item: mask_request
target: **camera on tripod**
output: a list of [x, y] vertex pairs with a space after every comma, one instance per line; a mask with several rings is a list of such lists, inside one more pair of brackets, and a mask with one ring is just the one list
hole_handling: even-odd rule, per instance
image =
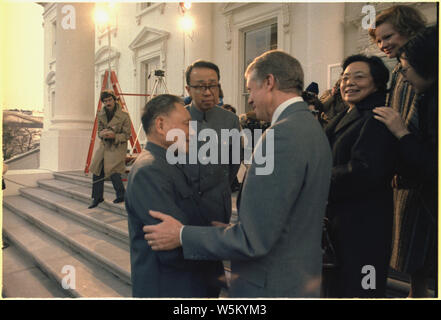
[[165, 71], [163, 70], [155, 70], [154, 73], [155, 76], [160, 77], [164, 77], [165, 75]]

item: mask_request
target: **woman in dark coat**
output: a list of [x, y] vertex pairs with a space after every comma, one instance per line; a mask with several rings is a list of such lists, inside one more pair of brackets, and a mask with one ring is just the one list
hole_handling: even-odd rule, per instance
[[[412, 255], [420, 258], [411, 259], [408, 263], [410, 268], [417, 271], [412, 273], [412, 297], [429, 297], [427, 290], [428, 286], [427, 278], [432, 278], [436, 281], [436, 253], [438, 176], [438, 159], [437, 155], [438, 141], [438, 42], [437, 27], [430, 27], [409, 40], [399, 51], [399, 59], [401, 63], [401, 72], [405, 80], [411, 84], [417, 94], [416, 107], [418, 113], [419, 129], [417, 133], [409, 131], [397, 110], [390, 108], [381, 107], [374, 110], [377, 119], [384, 123], [398, 140], [399, 150], [398, 166], [399, 174], [411, 182], [414, 187], [412, 188], [419, 200], [420, 205], [413, 207], [413, 214], [407, 218], [413, 222], [415, 230], [410, 236], [408, 241], [414, 243], [413, 250], [419, 250]], [[436, 283], [432, 284], [436, 287]]]
[[393, 210], [392, 192], [390, 182], [394, 173], [396, 149], [396, 140], [383, 124], [373, 118], [372, 108], [384, 106], [389, 71], [378, 57], [369, 57], [362, 55], [353, 55], [344, 60], [340, 87], [342, 98], [348, 106], [331, 121], [325, 129], [333, 152], [333, 166], [327, 216], [330, 222], [331, 233], [335, 246], [338, 266], [329, 289], [331, 297], [385, 297], [388, 266], [390, 255]]

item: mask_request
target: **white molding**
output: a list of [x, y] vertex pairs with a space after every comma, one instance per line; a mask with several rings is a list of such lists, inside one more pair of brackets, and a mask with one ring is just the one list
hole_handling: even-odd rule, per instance
[[49, 62], [49, 70], [53, 71], [55, 71], [51, 69], [55, 69], [56, 63], [56, 59], [54, 58], [53, 60]]
[[[95, 54], [95, 67], [104, 63], [108, 63], [109, 57], [109, 47], [107, 46], [102, 46]], [[116, 59], [117, 60], [118, 60], [121, 54], [115, 47], [111, 47], [110, 50], [110, 60], [112, 61]]]
[[[104, 46], [98, 50], [95, 54], [95, 84], [96, 88], [100, 88], [101, 84], [101, 75], [108, 69], [109, 57], [109, 46]], [[116, 48], [112, 47], [110, 49], [110, 65], [112, 70], [117, 74], [118, 74], [119, 63], [120, 53]]]
[[336, 80], [331, 78], [332, 70], [338, 69], [342, 69], [341, 67], [341, 63], [336, 63], [334, 64], [329, 64], [327, 68], [327, 84], [328, 88], [326, 89], [330, 89], [334, 87], [336, 81], [333, 80]]
[[55, 78], [56, 74], [55, 71], [50, 71], [47, 75], [45, 81], [45, 83], [49, 86], [54, 85], [56, 81], [56, 76]]
[[97, 28], [98, 32], [97, 38], [98, 40], [98, 44], [101, 45], [101, 43], [103, 40], [108, 34], [110, 32], [111, 36], [113, 33], [113, 37], [116, 38], [117, 34], [117, 26], [113, 26], [109, 29], [111, 30], [107, 30], [107, 29], [101, 32], [100, 32], [99, 28]]
[[142, 17], [151, 12], [157, 9], [160, 9], [160, 14], [163, 15], [165, 11], [166, 2], [162, 3], [156, 3], [151, 5], [151, 6], [144, 9], [142, 11], [139, 10], [140, 4], [137, 4], [137, 11], [141, 11], [140, 12], [135, 15], [136, 23], [138, 25], [142, 24], [141, 23]]
[[51, 120], [54, 115], [54, 111], [52, 107], [53, 105], [52, 96], [52, 92], [56, 93], [55, 92], [56, 79], [56, 75], [55, 71], [50, 71], [47, 75], [45, 81], [46, 86], [47, 84], [47, 104], [44, 109], [48, 108], [48, 114], [51, 115]]
[[[244, 33], [257, 27], [262, 24], [277, 22], [277, 39], [278, 49], [290, 51], [290, 32], [292, 21], [291, 16], [290, 4], [283, 4], [277, 5], [269, 3], [262, 4], [258, 3], [241, 4], [237, 3], [231, 3], [224, 6], [223, 13], [225, 17], [231, 19], [231, 44], [228, 43], [229, 40], [227, 35], [226, 46], [230, 45], [232, 53], [232, 69], [238, 71], [232, 80], [233, 84], [232, 86], [233, 90], [232, 95], [238, 98], [237, 104], [239, 114], [245, 112], [245, 108], [243, 94], [244, 81], [243, 77], [245, 66], [243, 66], [244, 46]], [[247, 8], [252, 9], [248, 14], [244, 14]], [[254, 11], [255, 8], [261, 9]], [[231, 14], [231, 18], [227, 17]], [[268, 10], [261, 10], [263, 8]], [[285, 12], [289, 10], [289, 13]]]
[[[129, 48], [133, 51], [139, 50], [141, 48], [157, 41], [164, 41], [169, 37], [170, 33], [166, 31], [152, 28], [148, 27], [144, 27], [138, 34], [132, 42], [130, 43]], [[150, 34], [154, 36], [149, 37]]]
[[[164, 70], [166, 69], [167, 55], [167, 43], [170, 36], [170, 32], [148, 27], [143, 27], [142, 29], [135, 37], [129, 45], [129, 48], [132, 52], [133, 74], [134, 83], [136, 92], [142, 92], [144, 84], [146, 80], [142, 78], [143, 72], [143, 64], [150, 60], [157, 58], [159, 59], [159, 63], [158, 68]], [[136, 97], [136, 101], [135, 105], [139, 106], [144, 105], [144, 97]]]
[[290, 16], [291, 16], [290, 5], [287, 3], [283, 3], [285, 4], [282, 4], [282, 19], [281, 19], [284, 34], [285, 33], [289, 33], [290, 29], [290, 25], [291, 21]]
[[[145, 69], [148, 62], [155, 59], [159, 59], [160, 69], [165, 70], [161, 65], [161, 52], [159, 48], [156, 50], [146, 52], [141, 55], [137, 57], [135, 70], [136, 69], [138, 75], [140, 76], [134, 77], [135, 85], [135, 91], [139, 93], [145, 93], [144, 90], [147, 81], [146, 77], [144, 77], [146, 69]], [[137, 120], [141, 118], [141, 112], [142, 108], [145, 104], [145, 98], [146, 97], [142, 96], [135, 97], [134, 110], [134, 116]], [[136, 131], [140, 128], [135, 128]], [[140, 139], [140, 137], [137, 138]]]
[[226, 32], [226, 36], [225, 45], [227, 50], [230, 50], [231, 48], [232, 38], [232, 34], [233, 20], [232, 13], [230, 13], [225, 15], [224, 20], [225, 28]]
[[43, 19], [45, 19], [55, 10], [56, 12], [56, 7], [57, 3], [55, 2], [53, 3], [46, 3], [42, 4], [44, 8], [44, 11], [42, 15], [43, 15]]
[[[155, 56], [159, 56], [160, 60], [161, 68], [166, 68], [167, 46], [167, 41], [170, 35], [170, 33], [166, 31], [152, 28], [148, 27], [144, 27], [138, 34], [130, 44], [129, 47], [133, 52], [132, 57], [132, 61], [134, 65], [134, 75], [136, 78], [138, 67], [138, 62], [140, 59], [145, 60], [147, 55], [149, 57]], [[143, 52], [140, 51], [147, 51], [147, 53]]]
[[231, 2], [233, 3], [228, 3], [223, 6], [222, 10], [222, 14], [224, 14], [225, 15], [234, 13], [238, 9], [251, 5], [253, 3], [235, 3]]

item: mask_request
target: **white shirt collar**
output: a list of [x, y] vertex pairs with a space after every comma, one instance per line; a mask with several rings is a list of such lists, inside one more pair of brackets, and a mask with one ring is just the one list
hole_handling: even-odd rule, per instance
[[304, 101], [302, 97], [298, 96], [300, 97], [294, 97], [290, 99], [287, 100], [278, 106], [274, 112], [272, 118], [271, 125], [275, 125], [273, 124], [276, 123], [279, 117], [286, 108], [290, 105], [296, 102], [302, 102]]

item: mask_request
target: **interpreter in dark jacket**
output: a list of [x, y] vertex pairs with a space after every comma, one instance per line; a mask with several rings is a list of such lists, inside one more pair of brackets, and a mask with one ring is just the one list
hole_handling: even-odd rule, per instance
[[[153, 99], [148, 103], [141, 119], [149, 141], [145, 149], [138, 157], [128, 177], [128, 183], [125, 202], [128, 215], [130, 246], [132, 291], [133, 297], [218, 297], [220, 289], [215, 284], [217, 279], [223, 272], [223, 267], [221, 261], [194, 261], [184, 260], [181, 248], [166, 252], [154, 252], [144, 239], [143, 226], [155, 224], [159, 222], [148, 214], [149, 210], [160, 210], [166, 212], [183, 223], [202, 226], [207, 225], [199, 209], [198, 196], [192, 189], [191, 182], [180, 164], [171, 165], [167, 160], [167, 147], [171, 145], [173, 141], [166, 141], [166, 134], [172, 129], [180, 129], [184, 131], [188, 140], [190, 115], [178, 97], [170, 95], [162, 95]], [[188, 148], [188, 141], [181, 148]]]
[[338, 267], [330, 289], [331, 297], [385, 297], [386, 284], [390, 250], [393, 211], [392, 192], [390, 182], [394, 172], [396, 148], [395, 139], [383, 124], [373, 118], [372, 108], [384, 105], [389, 74], [388, 70], [379, 58], [356, 55], [346, 58], [343, 64], [343, 71], [341, 85], [341, 92], [344, 102], [350, 106], [335, 117], [325, 129], [333, 154], [333, 166], [327, 215], [330, 220], [337, 258]]
[[[213, 62], [197, 60], [186, 69], [186, 89], [192, 98], [192, 103], [186, 107], [197, 126], [194, 130], [198, 137], [195, 141], [195, 147], [198, 153], [197, 161], [190, 161], [184, 168], [191, 178], [193, 184], [202, 199], [200, 205], [207, 223], [211, 221], [219, 221], [225, 223], [230, 221], [232, 208], [231, 187], [240, 167], [240, 156], [236, 162], [230, 161], [226, 164], [222, 161], [222, 152], [224, 145], [219, 143], [217, 157], [205, 149], [207, 143], [212, 137], [205, 134], [215, 131], [219, 142], [221, 139], [223, 130], [229, 131], [234, 129], [240, 131], [239, 119], [235, 114], [218, 106], [221, 89], [219, 68]], [[240, 154], [240, 150], [233, 151], [233, 139], [229, 139], [227, 147], [229, 151], [230, 160], [233, 158], [233, 153]], [[212, 129], [208, 131], [204, 129]]]

